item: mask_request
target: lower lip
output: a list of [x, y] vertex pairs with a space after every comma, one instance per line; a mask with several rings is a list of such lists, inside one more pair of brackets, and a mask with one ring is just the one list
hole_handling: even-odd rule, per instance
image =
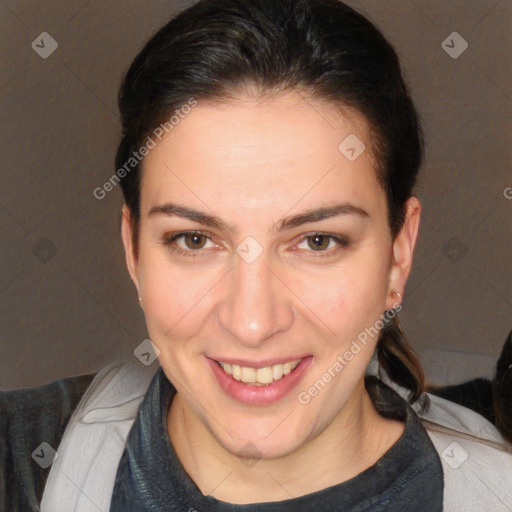
[[256, 386], [238, 381], [224, 371], [215, 360], [207, 358], [207, 360], [222, 389], [232, 398], [241, 402], [253, 405], [267, 405], [278, 401], [290, 392], [299, 382], [312, 361], [312, 357], [310, 356], [304, 358], [294, 370], [277, 381], [265, 386]]

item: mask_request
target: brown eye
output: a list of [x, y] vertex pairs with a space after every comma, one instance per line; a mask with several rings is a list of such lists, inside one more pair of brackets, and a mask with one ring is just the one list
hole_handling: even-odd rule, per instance
[[326, 249], [329, 245], [331, 237], [327, 235], [317, 234], [308, 237], [308, 245], [314, 250], [322, 250]]
[[[167, 249], [179, 255], [188, 256], [195, 258], [203, 255], [214, 245], [209, 235], [200, 232], [191, 231], [187, 232], [180, 232], [164, 236], [161, 242]], [[210, 246], [206, 245], [210, 242]]]
[[203, 248], [205, 244], [208, 239], [205, 235], [197, 233], [190, 233], [182, 235], [187, 247], [190, 249], [199, 249]]
[[313, 233], [303, 237], [298, 247], [310, 253], [317, 253], [314, 257], [328, 256], [332, 256], [338, 253], [342, 250], [349, 248], [350, 243], [347, 237], [339, 235], [335, 235], [324, 233]]

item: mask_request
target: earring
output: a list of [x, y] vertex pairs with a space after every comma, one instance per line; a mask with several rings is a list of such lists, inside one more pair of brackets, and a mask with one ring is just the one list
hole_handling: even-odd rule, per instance
[[401, 307], [401, 303], [399, 302], [401, 298], [401, 294], [398, 291], [394, 290], [392, 292], [391, 290], [390, 296], [395, 299], [397, 299], [397, 302], [392, 305], [392, 309], [397, 309], [400, 305]]

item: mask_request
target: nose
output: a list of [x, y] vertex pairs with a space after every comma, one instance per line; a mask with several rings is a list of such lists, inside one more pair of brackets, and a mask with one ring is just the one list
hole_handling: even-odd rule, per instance
[[218, 307], [218, 321], [221, 329], [227, 332], [241, 344], [250, 348], [258, 348], [277, 333], [289, 329], [293, 322], [293, 310], [289, 298], [292, 294], [283, 281], [270, 267], [264, 252], [254, 261], [249, 263], [237, 255], [234, 259], [234, 267], [227, 277], [229, 280], [225, 295]]

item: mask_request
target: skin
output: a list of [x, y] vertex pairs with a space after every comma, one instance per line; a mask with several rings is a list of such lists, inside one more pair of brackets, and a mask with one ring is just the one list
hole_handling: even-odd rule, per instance
[[[151, 340], [160, 349], [159, 362], [178, 392], [169, 409], [167, 421], [169, 437], [183, 465], [203, 494], [238, 504], [282, 500], [304, 495], [347, 480], [374, 464], [402, 435], [404, 424], [379, 416], [365, 389], [363, 376], [378, 339], [376, 335], [306, 406], [298, 402], [297, 394], [308, 389], [349, 347], [358, 334], [377, 322], [383, 312], [397, 303], [392, 291], [403, 293], [410, 270], [419, 228], [421, 207], [417, 198], [411, 196], [406, 205], [406, 220], [400, 235], [393, 241], [388, 227], [386, 198], [375, 177], [370, 134], [362, 118], [352, 111], [339, 111], [330, 104], [292, 92], [263, 101], [245, 97], [222, 104], [199, 103], [145, 158], [141, 191], [141, 215], [138, 256], [134, 254], [129, 210], [123, 206], [122, 236], [128, 269], [139, 294]], [[289, 360], [296, 356], [312, 355], [312, 361], [298, 386], [278, 402], [268, 405], [245, 405], [224, 394], [205, 359], [237, 358], [258, 361], [269, 358]], [[270, 230], [284, 218], [306, 210], [347, 201], [367, 211], [368, 218], [350, 214], [312, 222], [281, 232]], [[148, 215], [151, 208], [171, 201], [215, 215], [237, 228], [232, 232], [176, 216]], [[337, 148], [350, 133], [364, 142], [367, 149], [352, 163]], [[180, 238], [170, 245], [189, 252], [181, 256], [162, 243], [165, 235], [196, 229], [212, 238]], [[250, 265], [235, 250], [250, 235], [264, 250]], [[320, 250], [306, 237], [318, 232], [348, 237], [351, 245], [342, 248], [329, 238], [319, 240]], [[257, 459], [251, 466], [244, 457]]]

